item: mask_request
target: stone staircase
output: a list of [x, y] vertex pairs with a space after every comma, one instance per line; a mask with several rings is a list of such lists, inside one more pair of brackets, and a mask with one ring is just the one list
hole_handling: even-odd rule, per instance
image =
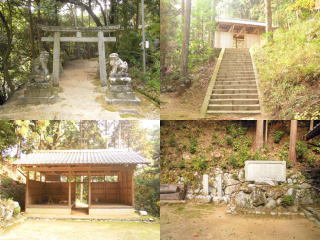
[[260, 114], [260, 108], [258, 92], [252, 61], [249, 49], [229, 48], [225, 50], [218, 73], [213, 90], [211, 94], [206, 114]]

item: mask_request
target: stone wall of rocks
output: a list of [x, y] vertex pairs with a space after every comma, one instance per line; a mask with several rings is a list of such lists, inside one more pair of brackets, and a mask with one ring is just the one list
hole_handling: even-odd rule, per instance
[[14, 216], [18, 215], [20, 213], [20, 209], [21, 210], [18, 202], [10, 200], [0, 200], [0, 221], [8, 221]]
[[245, 174], [244, 169], [236, 170], [224, 170], [217, 168], [210, 173], [203, 175], [202, 187], [195, 190], [189, 189], [187, 195], [187, 199], [196, 199], [205, 202], [223, 202], [227, 203], [230, 209], [260, 209], [269, 210], [282, 209], [295, 211], [296, 208], [301, 205], [305, 205], [320, 204], [320, 171], [311, 171], [303, 173], [291, 170], [286, 171], [286, 182], [268, 181], [263, 182], [245, 181]]

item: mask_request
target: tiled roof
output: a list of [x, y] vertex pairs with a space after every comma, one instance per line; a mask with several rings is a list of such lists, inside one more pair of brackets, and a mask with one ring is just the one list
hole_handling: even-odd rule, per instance
[[20, 159], [14, 162], [13, 164], [20, 165], [28, 165], [57, 164], [146, 164], [151, 163], [136, 152], [125, 149], [90, 149], [88, 150], [46, 150], [36, 151], [32, 153], [28, 154], [23, 154]]
[[219, 23], [226, 23], [239, 24], [248, 25], [261, 26], [265, 27], [266, 25], [266, 23], [262, 22], [255, 21], [253, 20], [239, 19], [223, 18], [216, 18], [216, 21]]

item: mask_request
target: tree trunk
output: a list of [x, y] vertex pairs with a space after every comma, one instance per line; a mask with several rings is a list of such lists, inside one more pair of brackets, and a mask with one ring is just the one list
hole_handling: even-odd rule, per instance
[[181, 58], [180, 75], [180, 79], [183, 80], [187, 77], [188, 69], [188, 61], [189, 49], [190, 31], [191, 11], [191, 0], [186, 0], [185, 4], [185, 18], [183, 32], [183, 38], [182, 49]]
[[33, 26], [34, 26], [32, 14], [31, 7], [31, 0], [28, 0], [28, 8], [29, 24], [29, 28], [30, 44], [31, 58], [34, 59], [36, 58], [35, 48], [34, 39], [35, 38], [34, 35], [34, 31]]
[[256, 134], [255, 145], [255, 149], [256, 151], [260, 150], [263, 146], [263, 138], [264, 124], [264, 120], [257, 120], [256, 123]]
[[265, 4], [266, 26], [267, 40], [268, 42], [272, 41], [273, 37], [272, 22], [272, 15], [271, 4], [271, 0], [265, 0]]
[[290, 129], [290, 139], [289, 156], [289, 161], [296, 162], [296, 149], [297, 127], [298, 123], [297, 120], [291, 120]]
[[135, 26], [135, 30], [138, 30], [139, 24], [140, 10], [139, 6], [140, 0], [136, 0], [136, 13]]

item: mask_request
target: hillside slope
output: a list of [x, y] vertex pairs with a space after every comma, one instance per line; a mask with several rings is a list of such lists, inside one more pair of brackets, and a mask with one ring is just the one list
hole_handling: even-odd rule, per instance
[[274, 41], [261, 48], [254, 49], [255, 60], [260, 76], [260, 85], [263, 95], [264, 104], [267, 111], [271, 113], [275, 118], [286, 119], [319, 119], [320, 115], [320, 21], [320, 14], [308, 20], [299, 22], [287, 29], [277, 29], [274, 33]]

